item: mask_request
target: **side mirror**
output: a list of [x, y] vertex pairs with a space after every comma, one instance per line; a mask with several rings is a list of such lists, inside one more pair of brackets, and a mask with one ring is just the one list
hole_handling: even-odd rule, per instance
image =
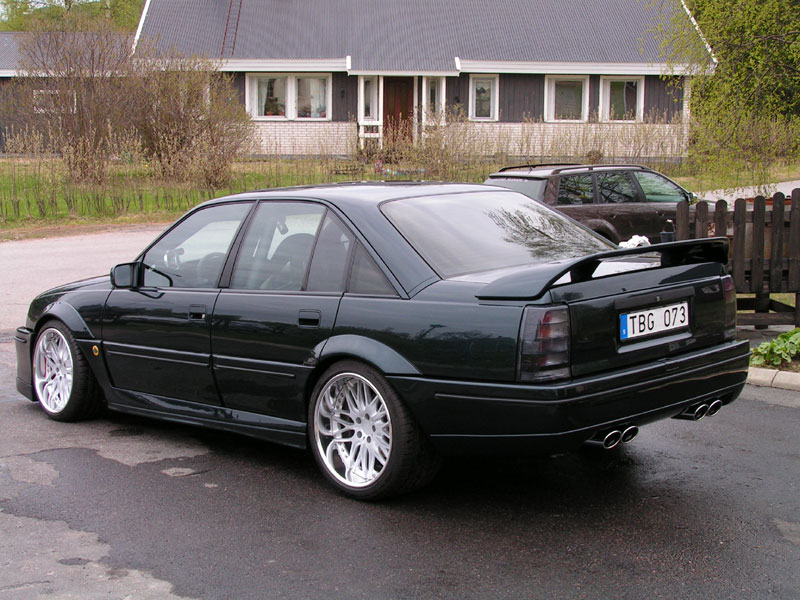
[[136, 286], [138, 269], [138, 263], [134, 262], [132, 263], [124, 263], [113, 267], [110, 273], [111, 285], [117, 288], [132, 288]]
[[697, 203], [698, 202], [698, 198], [694, 192], [687, 192], [687, 199], [689, 204], [692, 205]]

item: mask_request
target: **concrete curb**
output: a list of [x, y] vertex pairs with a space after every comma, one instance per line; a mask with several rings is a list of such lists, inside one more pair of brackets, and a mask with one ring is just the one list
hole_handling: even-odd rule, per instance
[[784, 371], [780, 371], [772, 369], [750, 367], [748, 376], [747, 383], [752, 385], [790, 390], [795, 391], [800, 391], [800, 373]]

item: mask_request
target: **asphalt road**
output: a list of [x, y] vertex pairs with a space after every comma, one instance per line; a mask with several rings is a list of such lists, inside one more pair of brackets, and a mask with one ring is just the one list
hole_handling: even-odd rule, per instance
[[[115, 414], [81, 424], [56, 424], [14, 390], [14, 348], [8, 336], [0, 340], [0, 599], [61, 598], [645, 598], [797, 598], [800, 594], [800, 394], [748, 386], [740, 400], [699, 423], [670, 420], [645, 427], [633, 443], [616, 452], [584, 452], [544, 459], [450, 461], [429, 489], [389, 502], [368, 505], [344, 498], [324, 483], [308, 453], [235, 436]], [[70, 241], [58, 240], [63, 252]]]

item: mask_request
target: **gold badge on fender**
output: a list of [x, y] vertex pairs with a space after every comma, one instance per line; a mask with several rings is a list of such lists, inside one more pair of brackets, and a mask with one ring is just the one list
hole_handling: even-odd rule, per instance
[[99, 348], [97, 345], [93, 345], [92, 348], [92, 353], [94, 356], [98, 356], [99, 354]]

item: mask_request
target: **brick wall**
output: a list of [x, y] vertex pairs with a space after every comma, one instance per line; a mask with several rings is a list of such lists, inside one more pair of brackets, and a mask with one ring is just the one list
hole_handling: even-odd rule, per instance
[[357, 140], [357, 127], [354, 123], [346, 122], [294, 122], [255, 122], [255, 153], [270, 155], [352, 155], [355, 151]]
[[[688, 140], [688, 125], [682, 123], [664, 124], [642, 123], [591, 123], [559, 124], [530, 121], [521, 123], [452, 123], [446, 126], [453, 129], [448, 133], [459, 145], [467, 144], [486, 155], [501, 155], [527, 157], [582, 158], [591, 152], [594, 160], [624, 159], [629, 160], [659, 157], [681, 157], [686, 155]], [[354, 155], [357, 142], [357, 124], [349, 122], [294, 122], [255, 122], [256, 141], [255, 154], [296, 156], [309, 155]]]

